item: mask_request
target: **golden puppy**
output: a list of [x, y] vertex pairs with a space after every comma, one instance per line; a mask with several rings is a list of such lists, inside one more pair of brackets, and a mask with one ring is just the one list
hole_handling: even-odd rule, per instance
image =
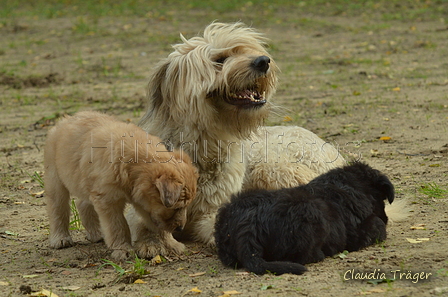
[[61, 248], [73, 245], [73, 241], [69, 233], [70, 201], [70, 194], [77, 197], [76, 204], [89, 241], [96, 242], [104, 238], [106, 244], [112, 251], [112, 257], [119, 260], [127, 258], [132, 249], [130, 231], [123, 213], [127, 203], [133, 204], [137, 214], [157, 228], [164, 246], [178, 253], [185, 247], [172, 237], [173, 230], [182, 230], [186, 221], [186, 207], [196, 195], [197, 171], [191, 164], [190, 158], [182, 151], [168, 152], [160, 139], [150, 135], [135, 125], [118, 121], [109, 116], [95, 112], [81, 112], [71, 117], [66, 117], [48, 132], [44, 155], [45, 171], [45, 183], [47, 210], [50, 220], [50, 247]]

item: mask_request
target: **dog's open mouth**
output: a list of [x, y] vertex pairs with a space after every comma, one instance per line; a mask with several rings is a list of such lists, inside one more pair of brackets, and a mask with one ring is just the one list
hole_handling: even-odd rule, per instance
[[266, 103], [265, 96], [265, 92], [264, 92], [260, 94], [260, 92], [256, 90], [251, 90], [247, 89], [249, 90], [245, 90], [235, 93], [231, 93], [227, 96], [225, 97], [225, 101], [230, 104], [240, 106], [248, 106], [246, 107], [253, 106], [262, 105]]

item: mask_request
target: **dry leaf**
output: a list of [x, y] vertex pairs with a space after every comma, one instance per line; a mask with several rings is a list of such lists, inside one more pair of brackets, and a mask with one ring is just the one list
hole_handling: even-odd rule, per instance
[[200, 290], [196, 287], [191, 289], [187, 292], [191, 292], [199, 294], [203, 291]]
[[406, 238], [407, 241], [411, 243], [420, 243], [423, 242], [415, 239], [410, 238]]
[[242, 293], [235, 290], [230, 290], [232, 291], [224, 291], [223, 293], [226, 295], [237, 295], [242, 294]]
[[426, 225], [424, 224], [417, 224], [415, 225], [410, 227], [411, 230], [424, 230], [427, 228], [423, 227]]
[[140, 279], [138, 279], [134, 281], [134, 284], [145, 284], [148, 283]]
[[401, 90], [400, 87], [395, 87], [397, 88], [393, 88], [392, 91], [400, 91]]
[[393, 138], [386, 136], [382, 136], [384, 137], [380, 137], [379, 140], [386, 141], [388, 141], [392, 139]]
[[151, 259], [151, 262], [154, 264], [158, 264], [162, 263], [162, 259], [160, 255], [159, 255], [155, 256], [155, 257]]
[[38, 292], [34, 292], [29, 295], [29, 296], [34, 297], [46, 296], [47, 297], [57, 297], [59, 296], [54, 293], [50, 291], [43, 289], [42, 290]]
[[429, 241], [429, 238], [420, 238], [414, 239], [410, 238], [406, 238], [407, 241], [411, 243], [422, 243], [424, 241]]
[[0, 286], [9, 286], [9, 283], [8, 282], [0, 281]]
[[23, 278], [35, 278], [41, 276], [38, 274], [34, 274], [30, 275], [23, 275]]
[[371, 149], [370, 152], [372, 156], [378, 156], [376, 155], [380, 154], [378, 150], [374, 149]]
[[199, 273], [189, 274], [190, 278], [191, 277], [201, 276], [207, 273], [205, 272], [197, 272]]
[[44, 194], [44, 190], [34, 193], [30, 193], [31, 195], [36, 197], [39, 196], [43, 195]]
[[76, 286], [66, 286], [61, 288], [64, 290], [75, 291], [80, 289], [82, 287]]
[[288, 122], [294, 120], [289, 116], [284, 116], [283, 120], [284, 122]]

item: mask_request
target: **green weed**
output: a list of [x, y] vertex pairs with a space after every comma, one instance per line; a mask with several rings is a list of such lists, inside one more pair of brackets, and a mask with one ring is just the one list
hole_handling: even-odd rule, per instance
[[73, 230], [82, 230], [83, 228], [79, 214], [78, 210], [76, 206], [75, 199], [71, 199], [70, 207], [72, 215], [72, 219], [70, 222], [70, 229]]
[[115, 282], [119, 282], [119, 281], [127, 283], [132, 283], [136, 280], [141, 278], [150, 273], [145, 267], [150, 263], [147, 260], [139, 258], [136, 254], [134, 261], [126, 261], [127, 264], [131, 264], [131, 269], [127, 270], [118, 264], [110, 260], [102, 259], [104, 263], [98, 268], [97, 275], [101, 269], [106, 266], [109, 265], [113, 267], [118, 275]]
[[448, 190], [442, 188], [434, 182], [429, 182], [431, 183], [426, 183], [420, 186], [421, 187], [417, 190], [421, 193], [429, 197], [430, 198], [443, 198], [447, 196], [448, 194]]

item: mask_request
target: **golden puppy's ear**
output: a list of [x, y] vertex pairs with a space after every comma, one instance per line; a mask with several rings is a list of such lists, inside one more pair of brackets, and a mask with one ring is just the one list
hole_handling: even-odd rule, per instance
[[165, 207], [169, 208], [176, 204], [180, 197], [183, 185], [179, 183], [172, 180], [171, 180], [164, 175], [161, 176], [155, 180], [155, 184], [160, 194], [160, 198], [162, 202]]

